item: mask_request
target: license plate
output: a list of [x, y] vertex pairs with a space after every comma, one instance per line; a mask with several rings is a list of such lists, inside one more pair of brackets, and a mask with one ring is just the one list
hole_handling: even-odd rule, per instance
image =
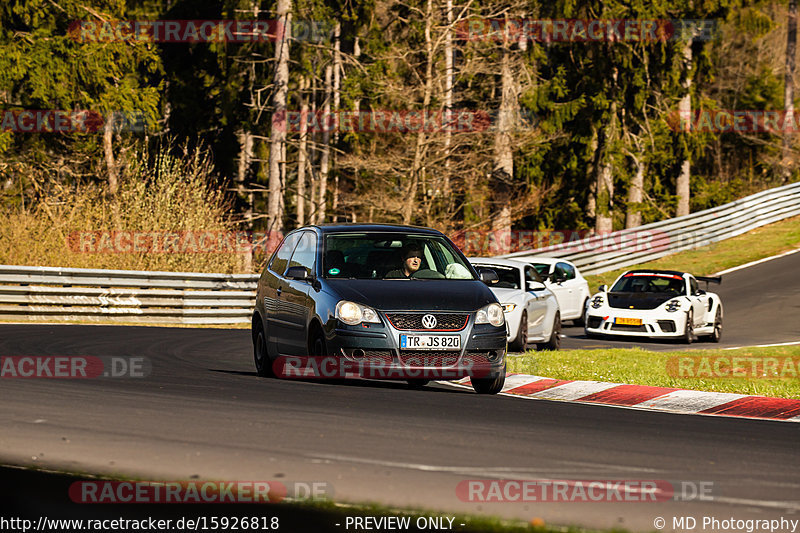
[[614, 320], [616, 324], [624, 325], [639, 326], [642, 324], [642, 320], [638, 318], [621, 318], [619, 317]]
[[456, 335], [410, 335], [402, 334], [400, 337], [400, 348], [407, 350], [460, 350], [460, 336]]

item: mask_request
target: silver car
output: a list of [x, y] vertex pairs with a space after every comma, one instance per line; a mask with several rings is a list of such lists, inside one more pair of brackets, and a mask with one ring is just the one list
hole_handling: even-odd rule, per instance
[[476, 267], [483, 267], [491, 269], [497, 273], [499, 280], [489, 287], [503, 306], [508, 332], [509, 351], [524, 351], [530, 343], [536, 343], [538, 349], [558, 350], [560, 346], [561, 316], [558, 301], [552, 291], [547, 288], [531, 264], [513, 260], [494, 258], [467, 258]]

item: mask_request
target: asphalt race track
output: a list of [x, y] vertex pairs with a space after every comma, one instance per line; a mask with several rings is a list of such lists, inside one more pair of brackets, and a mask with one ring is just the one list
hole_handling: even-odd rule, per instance
[[[262, 379], [255, 376], [247, 330], [59, 325], [0, 325], [0, 356], [45, 356], [62, 355], [144, 357], [153, 369], [147, 377], [82, 379], [3, 379], [0, 385], [0, 460], [5, 464], [34, 466], [62, 471], [133, 476], [140, 479], [280, 480], [283, 484], [322, 482], [336, 501], [366, 502], [530, 520], [539, 516], [549, 523], [651, 531], [656, 518], [665, 518], [670, 531], [673, 517], [692, 516], [700, 523], [703, 517], [750, 519], [800, 519], [800, 424], [661, 413], [600, 406], [482, 396], [440, 384], [409, 391], [404, 384], [356, 380], [335, 383]], [[724, 346], [799, 341], [800, 253], [727, 275], [719, 289], [725, 306]], [[686, 489], [682, 497], [656, 502], [482, 502], [461, 500], [455, 490], [463, 480], [662, 480]], [[588, 346], [589, 342], [570, 330], [565, 347]], [[644, 343], [651, 349], [682, 349], [683, 345]], [[709, 495], [701, 499], [694, 493], [703, 486]]]

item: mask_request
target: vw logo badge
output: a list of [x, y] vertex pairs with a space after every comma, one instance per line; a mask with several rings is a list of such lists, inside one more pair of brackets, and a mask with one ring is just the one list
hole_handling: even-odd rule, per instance
[[431, 314], [427, 314], [422, 317], [422, 325], [427, 329], [431, 329], [436, 327], [437, 323], [436, 317]]

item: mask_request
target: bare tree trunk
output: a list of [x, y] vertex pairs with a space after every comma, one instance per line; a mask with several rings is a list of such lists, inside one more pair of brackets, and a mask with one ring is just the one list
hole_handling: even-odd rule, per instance
[[[341, 22], [337, 21], [334, 31], [334, 47], [333, 70], [333, 106], [334, 112], [338, 115], [340, 104], [340, 91], [342, 71], [341, 44]], [[335, 171], [334, 176], [332, 207], [333, 220], [338, 222], [339, 186], [339, 174]], [[334, 147], [338, 146], [338, 128], [334, 133], [334, 139], [333, 143]], [[335, 153], [331, 156], [335, 164]]]
[[275, 72], [274, 79], [275, 93], [273, 99], [273, 112], [270, 137], [269, 176], [268, 216], [268, 231], [283, 231], [283, 202], [282, 159], [286, 138], [287, 122], [286, 111], [289, 75], [289, 45], [291, 34], [291, 0], [277, 0], [277, 17], [281, 24], [282, 30], [275, 43]]
[[253, 201], [252, 193], [248, 193], [245, 185], [249, 169], [253, 159], [253, 137], [251, 133], [243, 130], [238, 130], [236, 135], [240, 148], [238, 165], [236, 179], [237, 192], [239, 196], [247, 199], [247, 205], [245, 213], [245, 217], [248, 227], [252, 229]]
[[326, 214], [326, 205], [327, 183], [329, 171], [330, 149], [330, 128], [327, 127], [331, 109], [332, 85], [332, 66], [328, 65], [325, 69], [325, 98], [323, 106], [323, 119], [321, 122], [327, 126], [323, 128], [323, 137], [321, 150], [320, 169], [319, 198], [317, 223], [324, 223]]
[[[678, 109], [679, 117], [683, 120], [690, 120], [691, 110], [692, 59], [692, 43], [693, 39], [689, 38], [685, 44], [683, 54], [684, 58], [685, 80], [683, 86], [685, 94], [679, 102]], [[678, 202], [676, 215], [681, 216], [688, 215], [690, 211], [690, 163], [688, 154], [681, 165], [681, 172], [677, 179], [676, 192], [678, 198]]]
[[[453, 14], [453, 0], [446, 0], [446, 17], [447, 25], [445, 37], [445, 79], [444, 102], [444, 108], [447, 118], [452, 113], [453, 99], [454, 71], [454, 55], [452, 29], [454, 15]], [[450, 151], [452, 140], [452, 133], [450, 128], [447, 128], [445, 134], [444, 148], [445, 154], [445, 170], [443, 179], [442, 192], [446, 202], [450, 204]], [[450, 211], [448, 207], [447, 211], [448, 215]]]
[[306, 193], [306, 189], [307, 139], [307, 130], [308, 98], [305, 93], [308, 83], [306, 77], [302, 76], [300, 81], [301, 101], [301, 113], [299, 130], [299, 140], [297, 170], [297, 194], [296, 198], [297, 220], [299, 226], [305, 225], [306, 221], [305, 213]]
[[[404, 224], [410, 224], [416, 202], [418, 186], [421, 176], [425, 170], [423, 165], [426, 139], [424, 128], [420, 128], [417, 135], [414, 158], [408, 187], [402, 208], [402, 219]], [[431, 32], [433, 15], [432, 10], [432, 0], [428, 0], [426, 5], [425, 28], [426, 58], [426, 69], [422, 113], [429, 113], [433, 84], [433, 75], [434, 53]]]
[[[596, 176], [592, 174], [591, 169], [587, 174], [586, 178], [589, 185], [589, 195], [587, 200], [586, 213], [589, 219], [596, 219], [596, 199], [597, 183]], [[592, 154], [597, 154], [598, 144], [598, 135], [596, 126], [592, 125], [592, 135], [589, 146]]]
[[615, 68], [611, 76], [615, 87], [611, 92], [612, 100], [609, 111], [610, 115], [608, 124], [603, 133], [603, 137], [599, 145], [599, 155], [597, 159], [596, 202], [595, 230], [597, 234], [610, 233], [613, 229], [613, 203], [614, 187], [612, 159], [609, 148], [616, 135], [617, 103], [615, 97], [618, 72]]
[[[319, 183], [319, 178], [318, 174], [314, 169], [314, 163], [318, 156], [320, 135], [318, 126], [312, 130], [311, 138], [312, 144], [308, 152], [309, 178], [310, 183], [309, 204], [309, 224], [318, 224], [318, 207], [317, 202]], [[312, 76], [310, 101], [311, 99], [311, 107], [310, 111], [311, 115], [316, 117], [318, 108], [317, 105], [317, 80], [316, 76]]]
[[103, 146], [105, 159], [108, 175], [108, 194], [112, 196], [117, 194], [119, 187], [119, 173], [118, 168], [113, 151], [113, 138], [115, 117], [114, 113], [109, 113], [105, 123], [105, 127], [103, 135]]
[[[796, 68], [797, 22], [797, 0], [789, 0], [788, 11], [788, 24], [787, 41], [785, 63], [784, 124], [794, 124], [794, 76]], [[787, 183], [791, 176], [792, 167], [791, 144], [793, 133], [792, 129], [783, 132], [781, 165], [782, 169], [782, 182]]]
[[643, 199], [644, 177], [644, 165], [640, 156], [632, 156], [636, 170], [634, 176], [631, 181], [628, 191], [626, 218], [626, 228], [632, 228], [640, 226], [642, 218], [640, 205]]

